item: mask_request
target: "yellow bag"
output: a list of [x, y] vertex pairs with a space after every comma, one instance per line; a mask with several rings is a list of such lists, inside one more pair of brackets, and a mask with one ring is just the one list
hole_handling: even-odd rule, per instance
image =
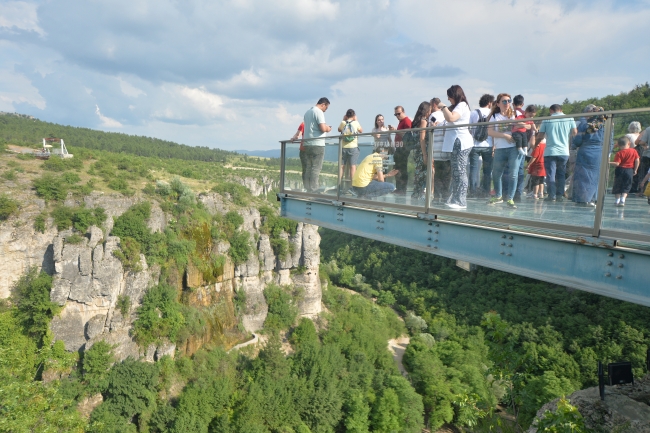
[[647, 197], [650, 197], [650, 182], [648, 182], [644, 191], [644, 193], [643, 195]]

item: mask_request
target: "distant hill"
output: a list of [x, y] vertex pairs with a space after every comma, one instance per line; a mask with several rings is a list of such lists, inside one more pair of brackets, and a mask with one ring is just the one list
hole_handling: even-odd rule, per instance
[[42, 121], [31, 116], [1, 112], [0, 117], [0, 142], [27, 146], [32, 147], [41, 142], [43, 137], [52, 137], [63, 138], [67, 145], [119, 153], [126, 153], [142, 156], [213, 162], [224, 162], [238, 154], [236, 152], [200, 147], [190, 146], [150, 137], [130, 135], [121, 133], [97, 131], [92, 129], [61, 125]]
[[279, 148], [278, 149], [266, 150], [241, 150], [237, 152], [243, 154], [250, 156], [255, 156], [273, 158], [278, 158], [281, 156], [281, 152]]

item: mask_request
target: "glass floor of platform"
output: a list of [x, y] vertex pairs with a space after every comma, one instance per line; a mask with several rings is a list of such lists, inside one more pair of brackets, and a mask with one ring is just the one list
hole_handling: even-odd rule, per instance
[[[522, 220], [522, 226], [527, 221], [534, 221], [591, 228], [594, 224], [595, 212], [595, 207], [584, 207], [566, 199], [561, 202], [550, 202], [526, 197], [522, 197], [521, 202], [517, 203], [517, 209], [513, 209], [504, 204], [492, 205], [487, 205], [487, 199], [481, 198], [467, 198], [467, 210], [455, 210], [459, 217], [473, 218], [471, 214], [495, 216]], [[608, 194], [605, 198], [605, 203], [602, 222], [602, 229], [633, 232], [650, 236], [650, 206], [646, 197], [639, 197], [635, 195], [628, 196], [624, 207], [615, 207], [615, 196]], [[387, 211], [391, 210], [390, 204], [404, 205], [421, 207], [424, 212], [424, 200], [411, 199], [409, 190], [406, 195], [398, 195], [392, 194], [372, 199], [379, 206]], [[431, 209], [447, 209], [441, 199], [433, 199], [431, 205]], [[342, 194], [339, 200], [354, 199], [354, 195]], [[414, 213], [395, 208], [397, 213]], [[330, 191], [326, 191], [324, 195], [329, 195]]]

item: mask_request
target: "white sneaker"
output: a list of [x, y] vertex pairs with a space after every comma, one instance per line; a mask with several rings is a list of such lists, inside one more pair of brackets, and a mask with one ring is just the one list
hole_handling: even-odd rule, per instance
[[451, 209], [466, 209], [467, 207], [468, 206], [464, 206], [452, 203], [447, 203], [446, 206], [447, 207]]

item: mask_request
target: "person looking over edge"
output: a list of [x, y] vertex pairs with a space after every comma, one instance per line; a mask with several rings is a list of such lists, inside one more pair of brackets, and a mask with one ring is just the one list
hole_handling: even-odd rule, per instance
[[[468, 158], [470, 152], [473, 145], [473, 138], [467, 126], [446, 129], [443, 146], [443, 151], [451, 152], [451, 165], [452, 177], [450, 189], [451, 193], [447, 201], [446, 206], [453, 209], [467, 209], [466, 200], [468, 184], [467, 168]], [[449, 108], [441, 103], [439, 106], [448, 125], [460, 125], [469, 123], [470, 115], [470, 108], [463, 90], [460, 85], [452, 85], [447, 91], [447, 95], [448, 99], [452, 105]]]
[[[469, 188], [470, 195], [483, 198], [488, 197], [491, 189], [491, 176], [493, 156], [493, 150], [487, 136], [480, 142], [476, 140], [477, 132], [478, 128], [474, 128], [472, 132], [474, 140], [474, 147], [471, 149], [469, 157], [470, 163]], [[491, 109], [495, 99], [493, 95], [485, 94], [479, 100], [479, 109], [472, 110], [469, 123], [487, 122]], [[482, 168], [483, 178], [481, 182], [479, 179], [479, 158], [482, 158]]]
[[353, 109], [348, 109], [343, 119], [338, 128], [338, 131], [342, 133], [341, 141], [342, 145], [342, 162], [339, 174], [342, 180], [346, 164], [350, 167], [350, 180], [354, 177], [358, 159], [360, 152], [358, 146], [358, 141], [355, 134], [363, 133], [362, 127], [357, 120], [356, 114]]
[[373, 154], [366, 156], [359, 165], [352, 182], [352, 188], [359, 198], [371, 198], [384, 195], [394, 191], [395, 187], [394, 185], [385, 181], [385, 177], [389, 177], [397, 174], [397, 170], [393, 170], [384, 175], [382, 168], [384, 159], [388, 157], [386, 148], [381, 147], [379, 148], [375, 147]]
[[[401, 134], [397, 133], [395, 136], [395, 150], [394, 157], [395, 167], [398, 172], [395, 179], [396, 183], [395, 193], [401, 195], [405, 195], [408, 181], [408, 174], [407, 170], [408, 158], [410, 151], [404, 148]], [[396, 130], [411, 129], [411, 120], [406, 115], [402, 106], [396, 106], [393, 113], [399, 122]], [[389, 129], [394, 130], [390, 125]]]
[[[573, 118], [564, 118], [562, 119], [552, 119], [542, 121], [536, 139], [536, 144], [546, 137], [546, 148], [544, 154], [544, 163], [545, 167], [548, 196], [545, 200], [551, 202], [560, 201], [564, 201], [566, 174], [566, 167], [569, 156], [569, 144], [572, 138], [577, 135], [577, 127]], [[550, 106], [550, 112], [551, 116], [559, 116], [564, 115], [562, 108], [559, 104], [554, 104]]]
[[323, 162], [325, 150], [325, 142], [324, 138], [333, 128], [326, 124], [324, 113], [328, 108], [331, 102], [325, 97], [318, 99], [317, 104], [306, 112], [304, 116], [304, 128], [305, 166], [303, 174], [304, 186], [307, 192], [314, 192], [318, 190], [319, 186], [319, 177]]
[[[503, 203], [503, 185], [502, 176], [507, 163], [509, 169], [509, 173], [507, 189], [505, 196], [507, 206], [517, 209], [513, 199], [517, 183], [519, 164], [523, 163], [524, 156], [515, 146], [511, 133], [512, 124], [500, 124], [491, 126], [488, 130], [488, 135], [493, 138], [494, 156], [492, 172], [492, 180], [494, 184], [495, 196], [490, 199], [488, 204], [492, 205]], [[493, 122], [509, 120], [514, 118], [514, 111], [511, 105], [512, 101], [510, 95], [506, 93], [502, 93], [497, 96], [496, 103], [492, 108], [488, 121]]]
[[[415, 164], [414, 183], [413, 192], [411, 198], [415, 200], [421, 200], [425, 197], [424, 193], [426, 185], [428, 150], [428, 143], [429, 131], [425, 129], [417, 132], [418, 144], [413, 150], [413, 155]], [[431, 111], [429, 102], [423, 101], [419, 105], [417, 112], [414, 117], [412, 125], [413, 128], [426, 128]]]

